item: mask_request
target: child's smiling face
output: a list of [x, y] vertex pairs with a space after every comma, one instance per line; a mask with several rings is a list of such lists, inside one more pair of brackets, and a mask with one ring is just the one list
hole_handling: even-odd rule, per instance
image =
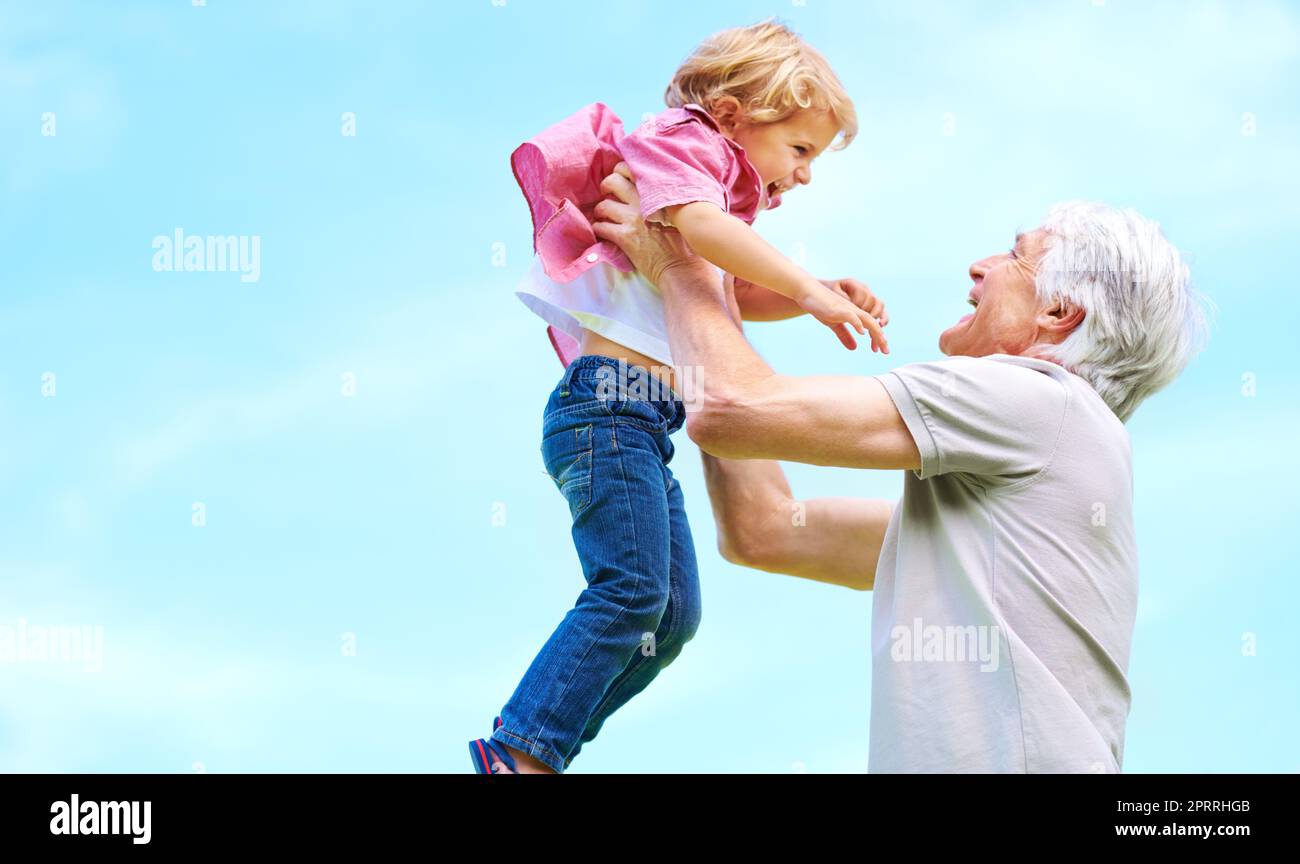
[[747, 157], [759, 173], [770, 199], [796, 186], [811, 183], [811, 162], [832, 144], [841, 129], [830, 111], [806, 108], [780, 121], [765, 123], [752, 123], [742, 120], [728, 128], [728, 124], [723, 124], [723, 133], [744, 148]]

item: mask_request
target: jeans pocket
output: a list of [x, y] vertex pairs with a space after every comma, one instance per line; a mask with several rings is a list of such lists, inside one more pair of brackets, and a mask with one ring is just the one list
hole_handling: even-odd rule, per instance
[[626, 399], [614, 401], [611, 412], [619, 422], [631, 423], [650, 433], [662, 433], [668, 430], [668, 420], [658, 408], [655, 403], [645, 400]]
[[562, 429], [546, 436], [542, 443], [542, 454], [547, 472], [569, 505], [571, 516], [575, 519], [590, 503], [592, 496], [592, 464], [593, 460], [592, 425], [588, 424], [577, 428]]

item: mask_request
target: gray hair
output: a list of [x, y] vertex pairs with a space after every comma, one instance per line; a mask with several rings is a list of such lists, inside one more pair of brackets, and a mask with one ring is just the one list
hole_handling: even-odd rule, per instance
[[1060, 345], [1040, 346], [1035, 351], [1087, 380], [1119, 418], [1125, 422], [1143, 400], [1175, 379], [1207, 342], [1209, 304], [1191, 285], [1189, 270], [1177, 249], [1165, 238], [1158, 224], [1129, 209], [1120, 210], [1096, 203], [1073, 201], [1052, 206], [1042, 226], [1047, 232], [1046, 248], [1034, 277], [1039, 300], [1045, 304], [1065, 299], [1084, 309], [1085, 320]]

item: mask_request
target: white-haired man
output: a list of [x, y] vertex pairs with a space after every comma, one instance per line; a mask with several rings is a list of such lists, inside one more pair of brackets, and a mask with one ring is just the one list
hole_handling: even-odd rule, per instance
[[[687, 433], [701, 446], [722, 554], [748, 566], [864, 590], [874, 588], [869, 770], [895, 772], [1119, 772], [1131, 694], [1126, 679], [1138, 588], [1129, 439], [1123, 423], [1142, 400], [1177, 376], [1204, 341], [1205, 318], [1182, 259], [1154, 224], [1134, 213], [1080, 202], [1056, 206], [1040, 228], [1018, 235], [1012, 249], [970, 265], [972, 312], [939, 336], [945, 361], [905, 365], [881, 376], [793, 377], [774, 374], [745, 341], [724, 281], [670, 232], [647, 228], [637, 214], [635, 186], [618, 174], [607, 177], [597, 234], [619, 245], [665, 295], [672, 355], [679, 367], [695, 367], [703, 392], [688, 400]], [[841, 498], [797, 501], [776, 460], [906, 472], [900, 502]]]

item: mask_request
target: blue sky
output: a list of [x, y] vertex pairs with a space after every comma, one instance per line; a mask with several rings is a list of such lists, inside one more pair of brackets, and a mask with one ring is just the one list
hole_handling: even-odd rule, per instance
[[[712, 31], [778, 14], [827, 54], [857, 102], [864, 132], [849, 149], [819, 158], [813, 183], [757, 223], [762, 234], [821, 276], [866, 279], [891, 307], [891, 357], [842, 351], [815, 321], [751, 326], [750, 339], [781, 372], [870, 374], [938, 356], [936, 335], [965, 311], [968, 263], [1005, 247], [1057, 200], [1085, 197], [1133, 207], [1160, 221], [1219, 310], [1209, 350], [1131, 420], [1141, 575], [1126, 771], [1294, 771], [1300, 768], [1296, 566], [1298, 381], [1291, 265], [1300, 226], [1300, 7], [1293, 3], [1071, 1], [986, 3], [740, 2], [240, 2], [6, 3], [0, 11], [0, 415], [0, 625], [102, 627], [103, 664], [0, 661], [0, 771], [469, 771], [465, 741], [480, 736], [582, 584], [563, 502], [540, 467], [540, 412], [560, 371], [538, 323], [512, 295], [530, 256], [529, 217], [507, 166], [514, 145], [585, 103], [603, 100], [629, 121], [655, 110], [676, 63]], [[705, 612], [702, 630], [671, 669], [609, 722], [572, 771], [859, 771], [867, 767], [870, 595], [732, 567], [718, 557], [696, 449], [682, 434], [673, 466], [685, 489], [700, 556]], [[181, 227], [186, 233], [259, 236], [261, 278], [244, 283], [235, 272], [155, 272], [152, 239]], [[789, 466], [798, 495], [898, 496], [899, 474]], [[343, 113], [355, 114], [355, 136], [341, 135]]]

